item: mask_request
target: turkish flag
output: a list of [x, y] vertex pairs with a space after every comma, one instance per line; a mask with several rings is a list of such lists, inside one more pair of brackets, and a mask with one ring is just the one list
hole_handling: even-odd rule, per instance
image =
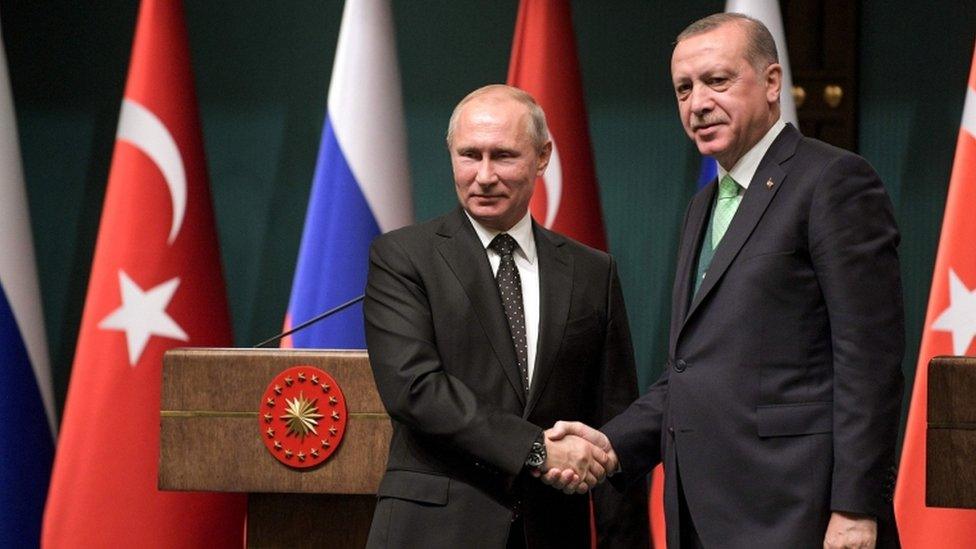
[[[546, 227], [598, 249], [608, 250], [589, 135], [583, 90], [569, 2], [564, 0], [521, 0], [515, 29], [507, 83], [532, 94], [544, 110], [553, 143], [553, 155], [544, 177], [538, 181], [530, 205], [533, 218]], [[666, 545], [663, 505], [663, 470], [659, 465], [653, 472], [649, 513], [653, 546], [662, 548]]]
[[534, 219], [546, 227], [598, 249], [606, 250], [607, 246], [587, 122], [581, 77], [568, 1], [522, 0], [519, 6], [507, 83], [531, 94], [545, 111], [553, 145], [552, 159], [531, 200], [530, 207]]
[[976, 333], [976, 258], [971, 251], [976, 238], [976, 220], [971, 211], [976, 201], [976, 52], [974, 58], [968, 85], [937, 255], [904, 440], [894, 500], [897, 523], [902, 544], [909, 549], [929, 547], [972, 547], [976, 542], [976, 511], [925, 507], [925, 494], [927, 399], [927, 364], [936, 355], [973, 355], [976, 351], [973, 341]]
[[[161, 363], [163, 351], [178, 346], [228, 346], [232, 340], [209, 192], [181, 2], [173, 0], [146, 0], [141, 5], [104, 205], [43, 524], [42, 542], [45, 547], [242, 547], [246, 499], [241, 495], [163, 492], [157, 489]], [[228, 467], [234, 467], [232, 455], [228, 455]]]

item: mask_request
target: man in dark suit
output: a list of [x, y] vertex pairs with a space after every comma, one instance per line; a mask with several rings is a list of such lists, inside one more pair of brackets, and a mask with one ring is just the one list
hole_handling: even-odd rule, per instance
[[[682, 123], [701, 153], [717, 159], [720, 176], [693, 197], [684, 219], [672, 300], [669, 354], [665, 371], [648, 393], [597, 432], [579, 423], [558, 423], [551, 435], [580, 434], [607, 450], [616, 466], [615, 485], [642, 478], [662, 459], [665, 467], [665, 504], [669, 547], [868, 547], [898, 544], [891, 516], [894, 455], [902, 393], [903, 315], [897, 246], [899, 238], [889, 199], [876, 173], [862, 157], [803, 136], [780, 118], [781, 71], [772, 37], [762, 23], [738, 14], [717, 14], [690, 25], [677, 39], [670, 68]], [[544, 480], [567, 490], [576, 486], [554, 470]]]
[[[541, 108], [526, 92], [497, 84], [474, 91], [459, 104], [452, 115], [447, 138], [460, 208], [439, 218], [380, 236], [372, 245], [364, 311], [368, 349], [377, 387], [394, 425], [387, 470], [380, 486], [368, 546], [397, 548], [522, 547], [590, 547], [589, 497], [555, 492], [533, 477], [552, 467], [568, 470], [574, 479], [591, 487], [604, 476], [607, 454], [579, 437], [546, 440], [542, 428], [565, 416], [598, 424], [610, 419], [637, 396], [636, 375], [627, 318], [613, 258], [535, 225], [527, 211], [536, 178], [544, 172], [552, 147]], [[603, 486], [593, 492], [600, 546], [647, 548], [646, 493], [640, 482], [624, 494]]]

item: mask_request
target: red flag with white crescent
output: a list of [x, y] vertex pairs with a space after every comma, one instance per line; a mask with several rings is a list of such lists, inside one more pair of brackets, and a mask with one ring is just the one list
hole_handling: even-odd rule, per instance
[[[533, 218], [542, 225], [598, 249], [608, 250], [589, 134], [581, 76], [569, 2], [564, 0], [521, 0], [516, 23], [507, 84], [526, 90], [537, 100], [545, 112], [553, 144], [553, 155], [544, 176], [538, 180], [530, 205]], [[653, 474], [649, 509], [652, 537], [655, 547], [665, 547], [662, 468], [658, 465]]]
[[544, 176], [538, 181], [530, 205], [533, 218], [544, 226], [598, 249], [606, 250], [607, 246], [587, 122], [581, 77], [572, 24], [569, 2], [564, 1], [522, 0], [519, 7], [508, 76], [508, 84], [525, 90], [537, 100], [545, 112], [553, 144], [553, 155]]
[[145, 0], [141, 5], [94, 258], [44, 518], [42, 542], [45, 547], [242, 547], [243, 540], [245, 496], [159, 491], [157, 487], [162, 353], [175, 346], [228, 346], [231, 342], [230, 324], [209, 192], [182, 6], [177, 0]]
[[894, 499], [896, 517], [902, 545], [907, 548], [972, 547], [976, 542], [976, 510], [968, 510], [925, 507], [927, 397], [927, 364], [936, 355], [976, 355], [976, 258], [971, 251], [976, 238], [976, 220], [971, 211], [976, 201], [976, 52], [974, 52], [945, 210], [907, 423]]

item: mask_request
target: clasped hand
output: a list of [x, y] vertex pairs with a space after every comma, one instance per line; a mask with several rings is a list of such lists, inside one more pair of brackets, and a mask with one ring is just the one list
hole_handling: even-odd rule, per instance
[[582, 423], [558, 421], [551, 429], [545, 431], [547, 458], [541, 471], [533, 473], [545, 483], [568, 494], [585, 493], [601, 482], [618, 467], [617, 458], [606, 436], [602, 433]]

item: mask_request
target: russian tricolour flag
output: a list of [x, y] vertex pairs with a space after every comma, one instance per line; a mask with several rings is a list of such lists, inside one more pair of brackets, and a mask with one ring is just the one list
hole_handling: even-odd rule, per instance
[[23, 176], [5, 54], [0, 46], [0, 288], [0, 419], [0, 547], [36, 547], [39, 543], [41, 521], [53, 455], [54, 435], [54, 409], [48, 358]]
[[[328, 309], [361, 295], [365, 289], [369, 244], [377, 235], [412, 223], [413, 213], [392, 14], [389, 0], [348, 0], [344, 9], [329, 92], [327, 111], [285, 326], [289, 329]], [[326, 319], [286, 339], [282, 346], [332, 348], [365, 348], [361, 307], [357, 306]]]

